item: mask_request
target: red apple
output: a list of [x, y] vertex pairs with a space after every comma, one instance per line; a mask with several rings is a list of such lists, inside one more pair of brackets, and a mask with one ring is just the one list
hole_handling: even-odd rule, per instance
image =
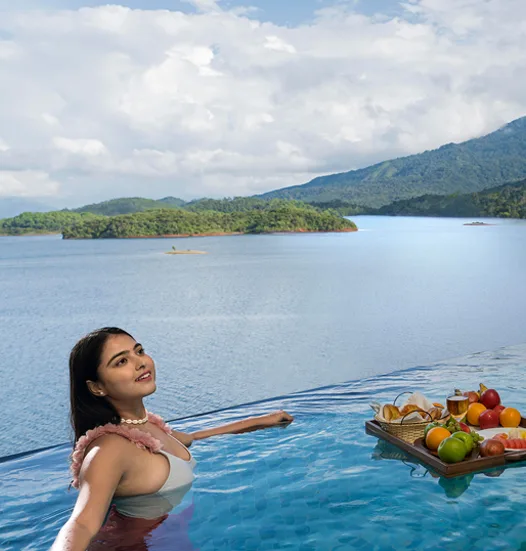
[[479, 425], [481, 429], [485, 429], [494, 428], [498, 427], [500, 422], [499, 417], [499, 413], [495, 412], [495, 410], [487, 409], [480, 414], [479, 419]]
[[471, 434], [471, 430], [467, 424], [460, 422], [459, 424], [462, 431], [467, 433], [470, 434]]
[[499, 440], [493, 439], [489, 439], [483, 441], [480, 445], [480, 455], [483, 457], [499, 455], [503, 454], [505, 451], [505, 447], [503, 443]]
[[477, 392], [473, 391], [466, 391], [468, 392], [464, 392], [463, 395], [468, 397], [469, 401], [469, 404], [480, 401], [479, 400], [479, 396]]
[[497, 412], [500, 416], [500, 414], [504, 409], [506, 409], [505, 406], [501, 405], [498, 405], [492, 409]]
[[488, 409], [492, 409], [496, 407], [496, 406], [500, 404], [500, 397], [497, 391], [493, 389], [488, 389], [483, 392], [480, 398], [480, 402]]

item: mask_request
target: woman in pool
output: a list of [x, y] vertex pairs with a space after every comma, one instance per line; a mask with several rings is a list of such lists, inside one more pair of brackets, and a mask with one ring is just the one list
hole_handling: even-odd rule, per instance
[[146, 411], [142, 400], [156, 390], [154, 361], [146, 353], [141, 344], [125, 331], [111, 327], [97, 330], [87, 335], [74, 346], [70, 356], [70, 383], [71, 417], [76, 443], [72, 458], [73, 487], [80, 489], [73, 513], [55, 540], [52, 551], [84, 551], [99, 532], [112, 501], [114, 505], [113, 514], [122, 519], [141, 518], [150, 527], [161, 521], [172, 508], [180, 502], [192, 484], [195, 461], [187, 448], [195, 441], [217, 435], [239, 433], [281, 425], [287, 425], [294, 420], [290, 415], [282, 411], [188, 434], [170, 429], [161, 418]]

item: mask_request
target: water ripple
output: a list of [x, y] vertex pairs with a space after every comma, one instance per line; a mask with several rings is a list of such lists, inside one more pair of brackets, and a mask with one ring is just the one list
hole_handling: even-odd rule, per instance
[[[203, 551], [294, 549], [332, 550], [356, 549], [385, 551], [403, 549], [428, 551], [503, 550], [519, 551], [526, 537], [521, 527], [526, 503], [526, 479], [522, 464], [514, 464], [508, 469], [450, 479], [440, 478], [391, 445], [364, 434], [363, 423], [370, 415], [368, 404], [372, 399], [391, 399], [404, 390], [416, 388], [439, 400], [454, 386], [473, 388], [479, 381], [498, 387], [507, 405], [524, 406], [523, 396], [526, 346], [517, 346], [356, 382], [313, 390], [177, 422], [178, 429], [196, 430], [282, 407], [292, 412], [296, 421], [287, 428], [262, 431], [240, 435], [227, 435], [196, 443], [193, 453], [198, 462], [192, 497], [192, 517], [184, 530], [179, 521], [184, 512], [177, 510], [153, 533], [144, 549], [168, 551], [179, 541], [190, 541], [193, 549]], [[47, 550], [59, 528], [69, 516], [76, 494], [67, 490], [69, 478], [66, 466], [70, 447], [64, 446], [0, 463], [0, 490], [1, 500], [0, 535], [3, 550]]]

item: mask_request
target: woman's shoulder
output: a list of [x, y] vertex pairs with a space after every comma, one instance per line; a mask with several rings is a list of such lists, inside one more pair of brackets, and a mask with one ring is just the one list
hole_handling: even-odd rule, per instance
[[118, 458], [129, 453], [132, 446], [155, 453], [161, 450], [162, 446], [161, 442], [151, 435], [139, 429], [131, 429], [115, 424], [109, 424], [97, 427], [86, 432], [77, 442], [71, 458], [71, 471], [73, 478], [72, 483], [73, 487], [78, 488], [81, 469], [83, 468], [84, 459], [89, 452], [91, 457], [93, 455], [92, 450], [97, 449], [97, 454], [100, 457], [108, 457], [108, 460], [118, 460]]
[[127, 451], [135, 447], [131, 440], [118, 433], [105, 433], [90, 441], [85, 448], [84, 453], [85, 457], [93, 448], [97, 448], [106, 451], [116, 452], [122, 450]]

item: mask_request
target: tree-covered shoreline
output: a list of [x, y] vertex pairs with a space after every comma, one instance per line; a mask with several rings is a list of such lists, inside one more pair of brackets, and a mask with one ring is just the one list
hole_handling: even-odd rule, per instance
[[80, 221], [97, 219], [101, 217], [90, 213], [77, 213], [69, 211], [54, 211], [45, 213], [35, 212], [27, 212], [11, 218], [0, 220], [0, 235], [12, 235], [10, 236], [22, 235], [57, 234], [61, 233], [63, 228]]
[[341, 232], [356, 231], [356, 225], [334, 211], [322, 211], [311, 206], [300, 204], [296, 202], [273, 201], [250, 210], [227, 212], [207, 210], [195, 212], [173, 208], [150, 210], [113, 216], [107, 216], [84, 212], [59, 211], [48, 213], [25, 213], [16, 217], [0, 221], [0, 235], [22, 235], [32, 233], [62, 233], [64, 239], [138, 238], [143, 237], [184, 236], [302, 232]]
[[526, 179], [518, 182], [510, 183], [480, 192], [467, 194], [435, 195], [427, 194], [411, 199], [396, 201], [391, 204], [369, 212], [369, 214], [398, 216], [429, 216], [452, 217], [485, 217], [526, 219]]

